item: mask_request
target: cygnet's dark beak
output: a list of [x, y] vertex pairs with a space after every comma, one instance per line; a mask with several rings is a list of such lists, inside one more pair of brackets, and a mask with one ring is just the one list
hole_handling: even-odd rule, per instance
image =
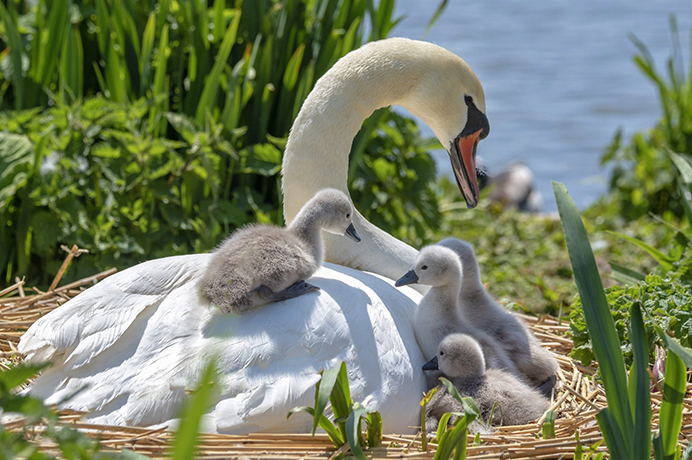
[[408, 272], [395, 282], [395, 286], [398, 287], [410, 284], [414, 284], [418, 282], [419, 278], [416, 274], [414, 270], [411, 270]]
[[361, 242], [361, 239], [357, 233], [355, 228], [352, 223], [351, 223], [347, 229], [346, 228], [345, 236], [347, 236], [357, 243]]
[[438, 363], [438, 359], [436, 355], [434, 358], [433, 358], [422, 367], [422, 369], [426, 371], [431, 370], [439, 370]]

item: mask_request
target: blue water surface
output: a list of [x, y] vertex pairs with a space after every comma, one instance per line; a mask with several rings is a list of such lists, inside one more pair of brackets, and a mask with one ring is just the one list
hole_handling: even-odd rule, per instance
[[[481, 80], [486, 94], [487, 113], [491, 127], [490, 136], [479, 145], [479, 154], [484, 157], [491, 172], [496, 172], [512, 161], [519, 160], [527, 164], [535, 173], [537, 185], [544, 198], [544, 211], [556, 210], [550, 180], [564, 182], [580, 209], [587, 206], [607, 191], [607, 172], [599, 166], [600, 156], [618, 128], [622, 128], [626, 136], [653, 126], [661, 115], [656, 89], [636, 68], [632, 59], [636, 49], [629, 37], [633, 35], [647, 45], [660, 70], [664, 70], [672, 49], [670, 14], [676, 14], [687, 70], [689, 66], [690, 27], [692, 23], [692, 4], [687, 0], [554, 0], [539, 2], [471, 0], [450, 0], [444, 14], [425, 39], [436, 43], [456, 53], [468, 62]], [[390, 35], [420, 39], [438, 2], [425, 0], [398, 0], [395, 14], [407, 16]], [[439, 151], [437, 157], [441, 173], [452, 173], [446, 153]], [[426, 126], [424, 134], [433, 135]]]

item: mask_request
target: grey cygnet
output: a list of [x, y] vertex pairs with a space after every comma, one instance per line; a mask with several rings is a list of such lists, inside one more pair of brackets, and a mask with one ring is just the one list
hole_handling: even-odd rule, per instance
[[540, 343], [521, 320], [494, 301], [482, 284], [478, 263], [472, 245], [456, 238], [446, 238], [437, 244], [449, 248], [458, 255], [462, 266], [462, 282], [459, 301], [463, 318], [475, 328], [487, 332], [505, 350], [517, 368], [531, 384], [547, 395], [555, 385], [558, 366], [556, 359], [550, 352], [541, 347]]
[[[480, 410], [483, 422], [494, 426], [505, 425], [522, 425], [541, 417], [549, 407], [549, 400], [535, 389], [530, 387], [514, 376], [499, 369], [486, 369], [480, 346], [472, 337], [464, 334], [453, 334], [446, 337], [440, 344], [437, 355], [422, 368], [426, 370], [435, 370], [439, 368], [443, 375], [453, 383], [462, 397], [472, 397]], [[443, 414], [447, 412], [463, 412], [463, 405], [451, 395], [445, 386], [441, 385], [426, 406], [426, 429], [431, 432], [435, 430]], [[492, 414], [492, 420], [488, 420]]]
[[504, 369], [513, 373], [518, 373], [512, 361], [488, 334], [465, 321], [460, 312], [459, 301], [459, 292], [461, 284], [462, 270], [460, 260], [452, 250], [436, 245], [423, 247], [415, 260], [414, 267], [396, 282], [396, 286], [418, 283], [432, 286], [421, 300], [416, 311], [414, 322], [414, 334], [426, 359], [436, 355], [439, 344], [443, 338], [452, 333], [462, 333], [470, 335], [480, 343], [487, 367]]
[[237, 231], [224, 241], [213, 254], [200, 285], [201, 292], [206, 299], [225, 313], [239, 313], [272, 302], [295, 297], [320, 289], [305, 282], [323, 263], [323, 245], [321, 230], [344, 235], [359, 243], [360, 239], [352, 223], [354, 209], [346, 194], [337, 189], [322, 189], [303, 206], [292, 222], [285, 229], [274, 225], [252, 224]]

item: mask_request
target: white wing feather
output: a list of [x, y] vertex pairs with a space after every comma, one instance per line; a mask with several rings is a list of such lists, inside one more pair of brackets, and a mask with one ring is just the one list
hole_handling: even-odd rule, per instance
[[33, 383], [30, 392], [64, 408], [89, 412], [88, 419], [95, 423], [149, 425], [171, 422], [186, 394], [185, 389], [194, 387], [201, 369], [212, 356], [219, 360], [221, 396], [205, 417], [203, 426], [210, 431], [241, 434], [256, 431], [308, 431], [312, 425], [310, 417], [298, 413], [286, 421], [287, 411], [296, 406], [313, 404], [314, 388], [319, 371], [346, 360], [353, 399], [381, 412], [387, 431], [404, 432], [418, 421], [420, 396], [426, 385], [421, 366], [425, 362], [413, 335], [412, 320], [420, 295], [411, 289], [397, 290], [388, 279], [326, 263], [311, 280], [321, 291], [249, 311], [239, 316], [218, 313], [199, 295], [197, 285], [210, 256], [205, 254], [155, 259], [111, 276], [36, 322], [22, 338], [19, 349], [31, 362], [49, 359], [55, 363]]

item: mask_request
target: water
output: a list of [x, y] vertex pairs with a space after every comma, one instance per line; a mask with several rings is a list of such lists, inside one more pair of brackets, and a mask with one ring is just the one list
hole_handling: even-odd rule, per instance
[[[556, 210], [550, 180], [564, 182], [578, 206], [584, 208], [607, 191], [607, 173], [599, 165], [600, 157], [618, 128], [622, 128], [626, 138], [634, 132], [652, 127], [660, 117], [660, 108], [655, 87], [641, 74], [632, 61], [636, 49], [628, 37], [632, 33], [647, 46], [662, 71], [672, 50], [669, 18], [671, 13], [676, 14], [683, 46], [683, 57], [688, 65], [690, 28], [692, 24], [692, 4], [687, 0], [596, 0], [533, 2], [491, 2], [480, 0], [452, 1], [425, 40], [441, 45], [466, 60], [481, 80], [485, 90], [487, 111], [491, 127], [490, 136], [479, 144], [479, 154], [484, 157], [492, 174], [514, 160], [521, 160], [535, 173], [537, 185], [544, 198], [544, 211]], [[407, 16], [390, 35], [421, 39], [437, 1], [398, 0], [395, 14]], [[438, 152], [440, 172], [452, 173], [446, 153]], [[425, 135], [433, 135], [426, 126]]]

